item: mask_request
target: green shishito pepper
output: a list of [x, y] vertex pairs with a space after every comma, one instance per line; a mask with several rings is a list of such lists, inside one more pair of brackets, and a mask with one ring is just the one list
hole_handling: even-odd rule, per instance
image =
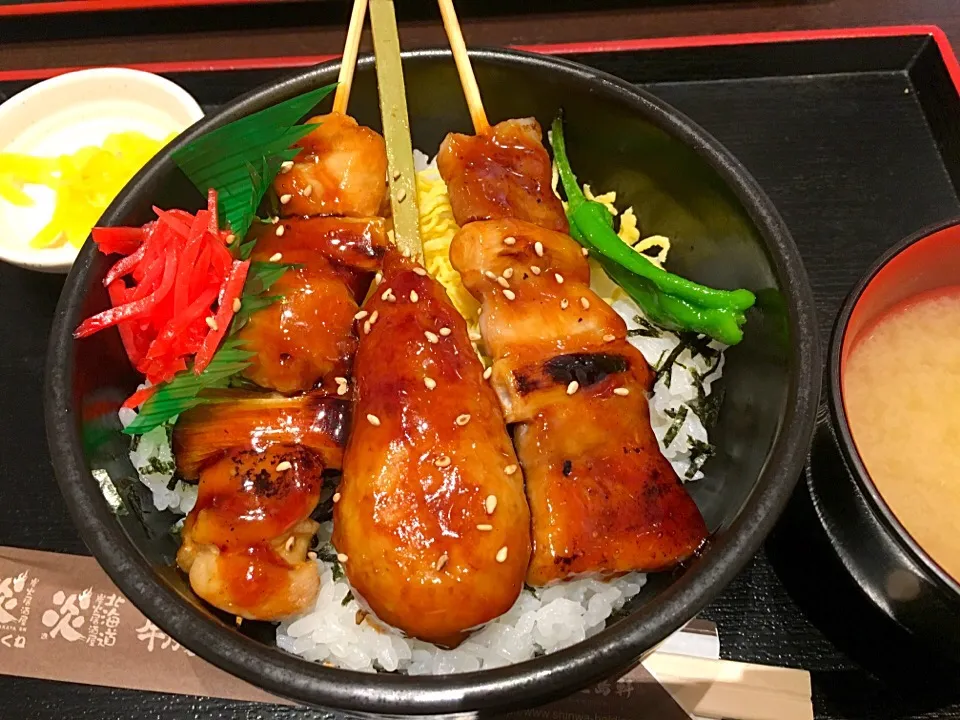
[[615, 232], [611, 215], [604, 205], [586, 198], [571, 167], [566, 153], [561, 118], [557, 117], [552, 126], [551, 142], [560, 179], [567, 197], [567, 211], [571, 236], [592, 253], [605, 271], [641, 308], [651, 321], [674, 331], [688, 331], [706, 335], [728, 345], [738, 344], [743, 338], [742, 326], [745, 322], [745, 311], [755, 304], [754, 293], [744, 289], [729, 291], [706, 287], [661, 269], [626, 244]]

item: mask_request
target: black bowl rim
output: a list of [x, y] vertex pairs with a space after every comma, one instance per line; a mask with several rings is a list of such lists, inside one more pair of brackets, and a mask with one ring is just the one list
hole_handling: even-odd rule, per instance
[[955, 217], [926, 227], [902, 239], [877, 258], [849, 292], [835, 321], [830, 339], [828, 361], [828, 399], [832, 425], [847, 467], [853, 470], [849, 474], [888, 534], [909, 556], [945, 589], [960, 599], [960, 582], [942, 569], [914, 539], [898, 519], [884, 499], [869, 475], [853, 440], [843, 403], [841, 381], [841, 363], [843, 344], [851, 316], [863, 293], [880, 272], [895, 258], [907, 249], [937, 233], [960, 225], [960, 217]]
[[[378, 675], [322, 667], [228, 631], [209, 614], [189, 606], [171, 587], [157, 581], [155, 571], [116, 522], [88, 469], [70, 402], [75, 345], [71, 333], [78, 320], [84, 296], [83, 287], [96, 251], [88, 241], [70, 274], [58, 306], [48, 352], [45, 400], [47, 432], [56, 475], [70, 512], [84, 540], [114, 582], [153, 622], [206, 660], [264, 689], [300, 702], [364, 713], [435, 714], [479, 710], [500, 710], [545, 702], [625, 670], [713, 599], [753, 557], [785, 505], [799, 477], [812, 436], [821, 383], [821, 353], [812, 293], [800, 255], [782, 219], [757, 183], [731, 154], [699, 126], [654, 96], [615, 77], [563, 59], [498, 49], [470, 51], [475, 61], [504, 65], [523, 65], [565, 76], [572, 83], [587, 84], [626, 105], [697, 152], [729, 186], [761, 233], [788, 305], [792, 345], [786, 415], [756, 485], [735, 519], [709, 551], [713, 561], [696, 563], [655, 598], [610, 629], [563, 651], [500, 669], [445, 676]], [[109, 225], [123, 216], [131, 199], [153, 176], [170, 166], [169, 152], [219, 124], [241, 117], [261, 106], [306, 90], [339, 64], [336, 60], [301, 72], [240, 97], [219, 113], [197, 123], [139, 173], [100, 219]], [[404, 52], [404, 60], [451, 59], [447, 48]], [[372, 65], [371, 56], [360, 60], [361, 68]]]

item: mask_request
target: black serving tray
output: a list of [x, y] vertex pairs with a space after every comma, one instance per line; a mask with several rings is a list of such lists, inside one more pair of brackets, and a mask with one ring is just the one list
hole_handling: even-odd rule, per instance
[[[913, 27], [621, 42], [529, 48], [563, 55], [645, 87], [693, 118], [729, 148], [754, 175], [778, 207], [797, 242], [811, 278], [824, 337], [846, 292], [877, 255], [901, 238], [929, 224], [960, 214], [960, 66], [942, 33], [937, 28]], [[704, 615], [718, 623], [724, 658], [799, 667], [811, 670], [817, 719], [960, 718], [960, 675], [928, 663], [923, 652], [871, 607], [838, 567], [819, 528], [803, 482], [783, 518], [757, 558]], [[44, 435], [41, 394], [47, 335], [63, 280], [0, 264], [0, 544], [86, 554], [56, 489]], [[330, 718], [328, 713], [0, 677], [0, 718], [139, 718], [169, 717]], [[282, 78], [290, 67], [312, 64], [325, 58], [299, 57], [145, 67], [181, 83], [209, 110], [256, 86]], [[52, 72], [0, 72], [0, 101]]]

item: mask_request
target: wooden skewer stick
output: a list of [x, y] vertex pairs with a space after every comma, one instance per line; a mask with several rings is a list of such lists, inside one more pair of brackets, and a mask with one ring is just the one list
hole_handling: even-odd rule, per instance
[[333, 102], [333, 112], [345, 114], [348, 105], [357, 58], [367, 10], [367, 0], [355, 0], [353, 6], [343, 53], [338, 79], [338, 83]]
[[369, 0], [371, 25], [374, 48], [383, 131], [386, 148], [395, 244], [402, 251], [418, 260], [422, 258], [422, 244], [419, 229], [419, 219], [413, 154], [397, 25], [393, 0]]
[[479, 134], [487, 131], [490, 127], [484, 108], [476, 79], [467, 51], [462, 33], [454, 7], [453, 0], [438, 0], [440, 10], [448, 39], [454, 58], [475, 132]]

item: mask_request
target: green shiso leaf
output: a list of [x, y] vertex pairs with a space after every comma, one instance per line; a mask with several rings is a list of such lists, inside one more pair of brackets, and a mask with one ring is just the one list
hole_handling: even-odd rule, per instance
[[[297, 152], [290, 147], [313, 130], [314, 126], [296, 124], [337, 86], [331, 84], [270, 107], [207, 133], [173, 154], [174, 161], [203, 195], [210, 188], [217, 189], [221, 223], [226, 223], [239, 239], [243, 236], [251, 223], [253, 215], [282, 161], [291, 159]], [[255, 179], [251, 167], [261, 169]]]
[[241, 348], [242, 341], [230, 337], [218, 350], [205, 370], [197, 375], [189, 368], [158, 389], [143, 405], [134, 421], [124, 429], [125, 433], [133, 435], [143, 434], [167, 422], [183, 412], [211, 400], [200, 395], [205, 391], [227, 387], [232, 376], [240, 372], [250, 365], [254, 353]]
[[299, 265], [264, 262], [251, 262], [241, 299], [241, 309], [235, 314], [229, 332], [231, 336], [244, 327], [253, 313], [265, 308], [282, 299], [283, 295], [268, 295], [268, 292], [275, 282], [288, 270], [300, 267]]

